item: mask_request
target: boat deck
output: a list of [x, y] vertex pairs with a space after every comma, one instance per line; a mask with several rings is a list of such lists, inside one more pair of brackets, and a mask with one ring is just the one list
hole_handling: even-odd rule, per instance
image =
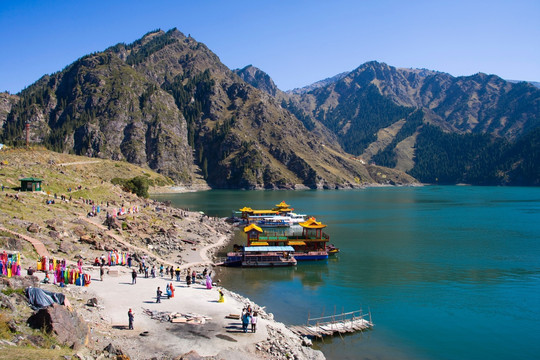
[[369, 329], [374, 326], [371, 320], [371, 314], [363, 314], [361, 310], [318, 318], [308, 319], [308, 325], [293, 326], [289, 326], [289, 329], [298, 335], [313, 338], [317, 338], [321, 339], [325, 336], [332, 336], [336, 334], [340, 334], [352, 333]]

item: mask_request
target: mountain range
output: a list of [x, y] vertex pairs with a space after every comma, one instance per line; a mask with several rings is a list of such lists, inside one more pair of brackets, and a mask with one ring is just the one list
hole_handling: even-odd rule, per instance
[[228, 69], [209, 48], [175, 29], [152, 31], [131, 44], [118, 44], [103, 51], [84, 56], [57, 73], [45, 76], [16, 95], [0, 94], [0, 141], [9, 145], [24, 145], [24, 123], [30, 123], [30, 141], [60, 152], [126, 161], [153, 169], [184, 185], [203, 182], [214, 188], [276, 189], [281, 188], [348, 188], [374, 184], [449, 183], [539, 185], [539, 127], [540, 89], [526, 82], [512, 83], [495, 76], [480, 73], [467, 77], [453, 77], [446, 73], [415, 69], [401, 69], [377, 62], [369, 62], [352, 71], [286, 93], [278, 89], [269, 75], [251, 65], [235, 70]]

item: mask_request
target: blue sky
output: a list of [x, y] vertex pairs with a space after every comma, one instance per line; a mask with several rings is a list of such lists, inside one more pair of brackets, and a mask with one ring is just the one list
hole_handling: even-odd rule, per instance
[[104, 49], [119, 42], [131, 43], [149, 31], [159, 28], [166, 30], [174, 27], [204, 43], [231, 69], [253, 64], [268, 73], [282, 90], [300, 87], [357, 67], [367, 61], [376, 60], [398, 67], [425, 68], [449, 73], [455, 76], [470, 75], [479, 72], [498, 75], [506, 79], [540, 81], [540, 0], [449, 1], [343, 0], [288, 0], [219, 1], [215, 0], [101, 1], [8, 1], [0, 0], [0, 90], [16, 93], [44, 75], [56, 72], [83, 55]]

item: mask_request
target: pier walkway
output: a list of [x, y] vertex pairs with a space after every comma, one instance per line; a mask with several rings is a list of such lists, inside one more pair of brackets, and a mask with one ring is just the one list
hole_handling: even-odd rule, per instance
[[374, 326], [371, 320], [371, 313], [365, 314], [361, 310], [316, 318], [308, 318], [308, 321], [306, 325], [294, 326], [289, 326], [289, 329], [300, 336], [306, 336], [312, 338], [322, 338], [325, 336], [331, 336], [336, 334], [340, 334], [352, 333], [369, 329]]

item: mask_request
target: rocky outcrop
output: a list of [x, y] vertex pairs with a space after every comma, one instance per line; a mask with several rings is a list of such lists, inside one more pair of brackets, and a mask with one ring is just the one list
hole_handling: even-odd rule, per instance
[[2, 128], [13, 106], [13, 105], [17, 103], [19, 99], [19, 97], [15, 95], [12, 95], [6, 92], [1, 92], [0, 95], [0, 128]]
[[303, 359], [324, 360], [325, 358], [321, 352], [312, 350], [309, 346], [310, 341], [306, 340], [295, 342], [291, 342], [291, 335], [285, 335], [283, 330], [269, 326], [267, 326], [268, 336], [268, 340], [257, 344], [256, 349], [261, 352], [272, 358], [272, 359], [285, 360], [292, 358], [297, 359]]
[[14, 304], [13, 304], [8, 296], [2, 293], [0, 293], [0, 308], [2, 308], [10, 310], [12, 312], [16, 311]]
[[41, 229], [39, 226], [39, 225], [33, 223], [27, 227], [27, 231], [31, 233], [39, 233]]
[[54, 303], [53, 305], [39, 310], [28, 319], [28, 324], [35, 329], [44, 329], [48, 332], [53, 334], [60, 343], [76, 349], [80, 347], [88, 344], [90, 337], [90, 331], [88, 326], [84, 320], [75, 312], [70, 310], [65, 306]]
[[241, 69], [237, 69], [233, 71], [239, 76], [246, 82], [256, 88], [272, 96], [276, 96], [276, 95], [279, 90], [269, 75], [257, 68], [251, 65], [249, 65]]
[[0, 286], [6, 286], [12, 289], [18, 289], [30, 287], [36, 287], [39, 282], [39, 280], [36, 276], [32, 275], [27, 275], [23, 276], [1, 277], [0, 280]]

